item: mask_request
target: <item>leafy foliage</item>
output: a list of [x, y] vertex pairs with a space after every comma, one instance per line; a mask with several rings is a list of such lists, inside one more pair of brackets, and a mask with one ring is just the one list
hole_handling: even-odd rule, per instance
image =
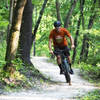
[[95, 80], [99, 79], [100, 75], [100, 64], [99, 63], [95, 66], [89, 65], [91, 64], [87, 64], [83, 62], [81, 64], [80, 62], [80, 67], [83, 75], [85, 76], [83, 77], [90, 78]]
[[100, 98], [100, 90], [96, 90], [92, 92], [90, 92], [85, 96], [84, 96], [80, 99], [78, 100], [99, 100]]
[[40, 0], [32, 0], [32, 2], [35, 6], [39, 6], [39, 4], [42, 4], [43, 0], [41, 0], [41, 3]]
[[[90, 40], [89, 41], [89, 52], [87, 60], [80, 63], [80, 67], [82, 71], [82, 73], [86, 76], [90, 76], [90, 78], [94, 79], [95, 80], [100, 79], [100, 38], [100, 16], [100, 10], [98, 6], [99, 3], [97, 3], [95, 9], [94, 7], [95, 14], [96, 12], [96, 17], [94, 21], [92, 29], [88, 29], [89, 20], [91, 15], [93, 14], [93, 10], [91, 10], [93, 3], [94, 0], [85, 0], [84, 9], [83, 11], [84, 23], [85, 28], [83, 30], [82, 23], [81, 24], [79, 32], [78, 44], [76, 58], [76, 63], [79, 61], [81, 49], [82, 47], [83, 35], [89, 33], [89, 36], [88, 36]], [[55, 0], [48, 0], [47, 6], [46, 7], [40, 24], [36, 35], [36, 56], [49, 56], [48, 41], [49, 34], [50, 32], [54, 27], [53, 26], [53, 22], [58, 19], [57, 18], [56, 11]], [[5, 40], [6, 40], [7, 32], [7, 27], [9, 23], [9, 4], [7, 9], [6, 4], [6, 0], [1, 0], [0, 3], [0, 81], [4, 81], [3, 79], [8, 77], [11, 75], [8, 73], [3, 71], [3, 66], [4, 66], [6, 62], [5, 61], [6, 43]], [[21, 83], [22, 81], [21, 87], [22, 85], [27, 83], [29, 87], [30, 85], [30, 84], [26, 82], [29, 77], [30, 77], [29, 74], [39, 76], [37, 71], [35, 70], [33, 66], [27, 67], [27, 65], [23, 65], [22, 61], [18, 58], [13, 61], [14, 67], [16, 70], [15, 75], [14, 73], [12, 77], [15, 78], [16, 80], [20, 80], [22, 79]], [[75, 8], [73, 12], [70, 20], [68, 29], [73, 37], [75, 37], [75, 35], [77, 28], [77, 24], [80, 14], [80, 4], [79, 0], [78, 1]], [[60, 4], [61, 4], [60, 8], [60, 12], [61, 16], [62, 26], [64, 26], [64, 24], [65, 18], [70, 8], [72, 3], [75, 0], [59, 0]], [[36, 0], [32, 0], [32, 4], [34, 5], [33, 18], [33, 30], [39, 15], [39, 12], [42, 6], [44, 0]], [[81, 100], [100, 100], [98, 99], [99, 97], [100, 98], [98, 94], [99, 92], [97, 91], [85, 97], [86, 98]], [[12, 87], [16, 87], [16, 85], [12, 83], [8, 84], [7, 83], [6, 89], [9, 90], [9, 86]], [[71, 53], [71, 57], [73, 53], [73, 51], [72, 50]], [[21, 70], [22, 74], [18, 72], [20, 72]], [[95, 97], [96, 97], [98, 98], [96, 99]], [[34, 79], [29, 79], [32, 80]], [[7, 0], [9, 1], [11, 0]], [[96, 95], [97, 93], [97, 97]], [[27, 77], [28, 75], [28, 78]], [[41, 80], [42, 82], [42, 79]]]
[[6, 45], [5, 41], [4, 41], [0, 43], [0, 68], [2, 68], [2, 67], [5, 63], [5, 61], [4, 61], [6, 49]]

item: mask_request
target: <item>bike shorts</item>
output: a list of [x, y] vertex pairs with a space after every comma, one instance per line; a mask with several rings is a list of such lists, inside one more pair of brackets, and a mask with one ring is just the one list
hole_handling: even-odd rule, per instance
[[54, 53], [56, 56], [60, 54], [55, 51], [59, 50], [57, 49], [64, 50], [64, 53], [66, 56], [70, 56], [70, 51], [69, 53], [70, 49], [67, 47], [69, 46], [66, 46], [62, 47], [55, 47], [54, 49]]

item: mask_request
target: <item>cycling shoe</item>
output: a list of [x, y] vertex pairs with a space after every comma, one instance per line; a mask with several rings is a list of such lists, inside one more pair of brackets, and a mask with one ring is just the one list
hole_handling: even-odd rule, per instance
[[60, 70], [60, 74], [64, 74], [64, 71], [62, 70]]
[[71, 74], [74, 74], [74, 72], [72, 68], [69, 70], [70, 75]]

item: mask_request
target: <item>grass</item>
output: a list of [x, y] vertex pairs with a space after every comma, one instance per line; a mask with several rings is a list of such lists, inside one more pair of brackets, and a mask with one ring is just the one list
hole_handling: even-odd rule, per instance
[[95, 90], [92, 92], [90, 92], [86, 95], [82, 97], [77, 99], [78, 100], [100, 100], [100, 90]]

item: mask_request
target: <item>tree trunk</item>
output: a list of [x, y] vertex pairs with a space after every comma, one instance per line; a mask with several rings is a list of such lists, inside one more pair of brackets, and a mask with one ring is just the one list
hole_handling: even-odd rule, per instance
[[14, 0], [14, 6], [13, 4], [14, 8], [15, 8], [17, 4], [17, 0]]
[[56, 8], [57, 16], [57, 20], [61, 21], [60, 12], [60, 5], [59, 0], [56, 0]]
[[[88, 56], [89, 48], [89, 33], [88, 33], [84, 35], [83, 38], [83, 42], [81, 51], [80, 56], [80, 61], [84, 60], [85, 62]], [[92, 8], [91, 7], [92, 15], [90, 17], [88, 27], [88, 29], [91, 29], [93, 25], [94, 20], [96, 16], [96, 12], [94, 12], [95, 4], [96, 4], [96, 0], [94, 0]], [[88, 34], [88, 35], [87, 36], [87, 34]]]
[[[85, 0], [80, 0], [80, 5], [81, 13], [82, 21], [82, 25], [83, 31], [85, 29], [84, 20], [83, 10], [84, 6]], [[80, 55], [80, 60], [78, 61], [82, 60], [84, 52], [84, 49], [83, 49], [86, 44], [85, 45], [86, 37], [88, 36], [84, 35], [83, 38], [83, 43]]]
[[21, 27], [21, 32], [19, 46], [19, 52], [20, 56], [24, 63], [31, 64], [30, 57], [31, 43], [32, 39], [31, 41], [32, 37], [32, 18], [33, 8], [31, 0], [28, 0], [26, 4], [24, 9], [22, 22]]
[[9, 35], [12, 23], [13, 11], [14, 0], [11, 0], [10, 3], [10, 4], [9, 17], [9, 23], [7, 31], [7, 43], [8, 45]]
[[85, 47], [84, 52], [84, 56], [83, 60], [86, 61], [88, 56], [89, 48], [89, 32], [86, 36], [85, 41]]
[[[89, 32], [88, 34], [85, 40], [86, 40], [85, 43], [86, 41], [86, 45], [85, 49], [86, 47], [84, 54], [84, 60], [86, 60], [88, 56], [89, 48], [89, 39], [90, 41], [89, 36]], [[91, 29], [93, 25], [94, 20], [96, 16], [96, 14], [95, 14], [91, 16], [89, 22], [88, 29]]]
[[41, 10], [40, 13], [39, 17], [35, 26], [32, 37], [32, 43], [35, 38], [36, 34], [36, 33], [38, 29], [42, 16], [46, 5], [48, 0], [44, 0], [44, 2]]
[[[36, 23], [36, 24], [34, 29], [34, 31], [33, 30], [32, 41], [31, 41], [31, 46], [33, 44], [35, 45], [35, 37], [36, 37], [36, 34], [46, 5], [48, 0], [44, 0], [43, 6], [42, 6], [42, 9], [40, 10], [40, 14], [38, 19]], [[35, 48], [34, 49], [33, 51], [35, 50]], [[34, 43], [33, 43], [34, 42]], [[34, 47], [35, 47], [35, 46]], [[34, 55], [35, 55], [35, 54]]]
[[[9, 44], [10, 32], [12, 26], [12, 22], [14, 9], [15, 7], [14, 8], [15, 2], [17, 0], [10, 0], [10, 4], [9, 17], [9, 23], [7, 31], [7, 42], [6, 40], [7, 44]], [[6, 56], [9, 55], [8, 54], [8, 50], [7, 50], [9, 45], [7, 45], [6, 52]], [[6, 58], [5, 56], [5, 61], [6, 59], [7, 57]]]
[[26, 3], [26, 0], [18, 0], [17, 3], [16, 7], [15, 8], [13, 17], [12, 24], [9, 37], [8, 43], [7, 46], [8, 44], [7, 48], [8, 47], [6, 52], [7, 52], [9, 53], [5, 53], [7, 54], [6, 57], [7, 64], [10, 64], [13, 59], [15, 58], [17, 49], [18, 48], [18, 44], [20, 32], [20, 30], [22, 18], [24, 7]]
[[6, 0], [6, 8], [8, 8], [8, 0]]
[[96, 13], [94, 13], [94, 14], [90, 16], [89, 24], [88, 25], [88, 29], [91, 29], [93, 25], [94, 20], [96, 16]]
[[80, 59], [79, 61], [82, 61], [84, 53], [85, 50], [83, 49], [87, 46], [84, 45], [86, 45], [85, 40], [86, 42], [86, 36], [87, 38], [86, 33], [83, 37], [82, 50], [81, 48]]
[[[81, 20], [82, 18], [82, 24], [84, 24], [83, 11], [85, 0], [80, 0], [80, 15], [77, 27], [76, 36], [75, 37], [75, 41], [74, 42], [75, 46], [72, 59], [72, 64], [74, 64], [76, 55], [77, 42], [78, 39], [80, 26]], [[82, 25], [83, 27], [84, 30], [84, 25]], [[83, 54], [83, 51], [82, 52]]]
[[74, 42], [75, 47], [73, 52], [72, 63], [73, 64], [74, 64], [76, 55], [77, 42], [78, 39], [80, 26], [81, 20], [81, 14], [78, 21], [78, 22], [76, 34]]
[[77, 0], [73, 0], [75, 1], [73, 2], [71, 8], [69, 10], [68, 14], [66, 16], [64, 26], [65, 28], [69, 28], [68, 27], [70, 21], [70, 18], [74, 9], [76, 5]]
[[85, 28], [84, 21], [84, 17], [83, 12], [85, 0], [80, 0], [80, 7], [81, 11], [82, 23], [82, 27], [84, 31]]
[[100, 7], [100, 0], [99, 1], [99, 9]]

